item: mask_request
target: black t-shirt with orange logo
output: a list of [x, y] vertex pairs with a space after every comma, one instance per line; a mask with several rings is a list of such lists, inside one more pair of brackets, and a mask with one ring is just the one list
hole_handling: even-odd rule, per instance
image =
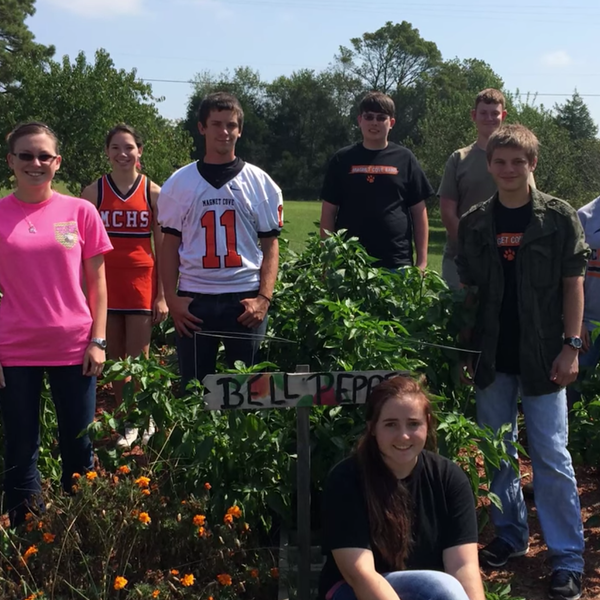
[[331, 159], [322, 189], [321, 199], [339, 207], [335, 225], [337, 230], [347, 229], [349, 234], [358, 238], [370, 255], [378, 259], [377, 266], [392, 268], [413, 264], [412, 224], [409, 208], [433, 195], [434, 191], [412, 152], [406, 148], [391, 142], [383, 150], [368, 150], [360, 143], [341, 149]]
[[520, 354], [519, 350], [520, 330], [517, 289], [517, 277], [516, 266], [518, 253], [523, 234], [531, 219], [532, 209], [531, 201], [519, 208], [507, 208], [498, 200], [495, 204], [495, 228], [498, 251], [504, 272], [504, 292], [499, 322], [501, 327], [498, 339], [496, 359], [496, 371], [515, 375], [520, 373]]

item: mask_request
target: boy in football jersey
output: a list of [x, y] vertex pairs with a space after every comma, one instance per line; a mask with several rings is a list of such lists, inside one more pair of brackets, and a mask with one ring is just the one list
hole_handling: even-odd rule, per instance
[[167, 302], [177, 333], [177, 346], [183, 390], [192, 379], [202, 380], [206, 374], [215, 373], [217, 352], [221, 339], [225, 347], [226, 361], [230, 367], [239, 359], [248, 365], [255, 363], [260, 342], [266, 330], [268, 309], [271, 303], [279, 262], [278, 236], [283, 225], [283, 207], [281, 190], [266, 173], [235, 156], [235, 146], [243, 127], [243, 111], [237, 99], [230, 94], [219, 92], [207, 96], [200, 105], [198, 116], [198, 129], [205, 139], [205, 155], [203, 159], [179, 169], [164, 184], [158, 200], [159, 221], [165, 236], [159, 261]]
[[[388, 141], [388, 135], [395, 122], [395, 108], [393, 100], [381, 92], [370, 92], [362, 100], [359, 107], [358, 123], [362, 134], [362, 141], [338, 151], [331, 159], [325, 178], [321, 194], [322, 208], [320, 223], [321, 237], [326, 237], [329, 232], [346, 229], [349, 235], [357, 237], [370, 255], [378, 259], [375, 265], [395, 269], [415, 264], [423, 270], [427, 266], [428, 222], [425, 200], [433, 194], [433, 190], [414, 155], [408, 149]], [[416, 262], [413, 258], [413, 240], [416, 252]]]

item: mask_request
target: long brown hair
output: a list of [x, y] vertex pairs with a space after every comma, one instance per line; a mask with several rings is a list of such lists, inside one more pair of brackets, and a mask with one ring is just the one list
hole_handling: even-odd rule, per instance
[[367, 429], [359, 440], [356, 451], [367, 507], [372, 544], [384, 560], [395, 570], [403, 570], [413, 541], [412, 536], [413, 507], [410, 493], [384, 462], [374, 434], [374, 428], [379, 419], [383, 407], [388, 400], [399, 397], [411, 397], [422, 403], [428, 426], [427, 449], [435, 450], [435, 435], [436, 425], [431, 403], [421, 384], [413, 378], [405, 376], [396, 376], [381, 383], [374, 388], [366, 401], [366, 413]]

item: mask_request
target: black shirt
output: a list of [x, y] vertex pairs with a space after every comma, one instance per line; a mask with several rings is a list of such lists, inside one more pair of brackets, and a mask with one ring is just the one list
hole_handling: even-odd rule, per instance
[[[474, 497], [467, 477], [460, 467], [451, 461], [437, 454], [425, 450], [420, 453], [416, 467], [408, 477], [398, 484], [406, 485], [411, 495], [415, 509], [413, 517], [413, 535], [414, 543], [406, 563], [407, 571], [420, 569], [444, 571], [442, 555], [443, 550], [459, 545], [477, 542], [478, 532]], [[331, 587], [343, 579], [331, 553], [333, 549], [348, 548], [360, 548], [371, 549], [368, 515], [357, 459], [351, 456], [337, 465], [328, 476], [323, 494], [323, 553], [326, 557], [319, 584], [319, 600], [323, 600]], [[383, 573], [395, 570], [374, 551], [376, 572]]]
[[496, 356], [496, 370], [503, 373], [514, 374], [520, 374], [520, 354], [519, 350], [520, 328], [517, 288], [517, 272], [516, 268], [518, 252], [523, 234], [531, 219], [532, 211], [532, 202], [518, 208], [507, 208], [497, 199], [494, 208], [495, 229], [498, 251], [504, 273], [504, 291], [499, 320], [499, 333]]
[[197, 167], [200, 174], [204, 179], [216, 189], [218, 189], [236, 177], [243, 169], [245, 165], [244, 161], [238, 157], [234, 157], [236, 158], [231, 162], [223, 164], [213, 164], [202, 161], [197, 161]]
[[349, 234], [357, 237], [370, 255], [378, 259], [376, 265], [391, 268], [413, 264], [412, 223], [409, 209], [432, 195], [434, 191], [413, 154], [410, 150], [390, 142], [384, 150], [368, 150], [360, 143], [341, 149], [331, 159], [325, 178], [321, 194], [322, 200], [339, 206], [335, 226], [336, 230], [347, 229]]

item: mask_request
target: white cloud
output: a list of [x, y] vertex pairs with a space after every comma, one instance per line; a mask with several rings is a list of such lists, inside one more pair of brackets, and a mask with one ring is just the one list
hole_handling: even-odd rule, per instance
[[96, 18], [111, 18], [116, 16], [141, 14], [143, 10], [143, 6], [144, 0], [47, 0], [56, 7], [62, 8], [85, 17]]
[[563, 68], [569, 66], [573, 64], [573, 60], [566, 51], [562, 50], [551, 52], [544, 54], [541, 58], [542, 65], [552, 68]]

